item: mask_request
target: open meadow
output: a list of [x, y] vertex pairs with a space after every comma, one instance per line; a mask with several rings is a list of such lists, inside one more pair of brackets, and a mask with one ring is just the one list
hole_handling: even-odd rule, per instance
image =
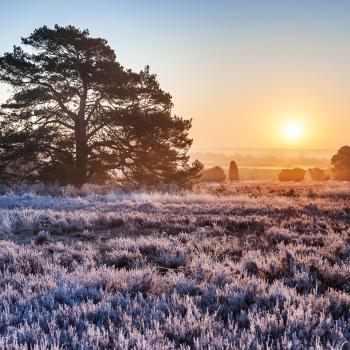
[[112, 187], [86, 186], [79, 190], [72, 187], [23, 187], [9, 191], [3, 188], [0, 203], [0, 349], [314, 349], [350, 349], [350, 186], [348, 182], [331, 182], [312, 183], [245, 182], [219, 185], [202, 185], [192, 192], [162, 191], [123, 192]]

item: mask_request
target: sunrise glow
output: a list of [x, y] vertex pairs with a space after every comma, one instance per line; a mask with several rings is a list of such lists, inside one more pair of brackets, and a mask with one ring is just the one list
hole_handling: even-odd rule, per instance
[[301, 137], [302, 132], [302, 128], [299, 122], [288, 122], [284, 127], [283, 134], [285, 138], [293, 140], [298, 139]]

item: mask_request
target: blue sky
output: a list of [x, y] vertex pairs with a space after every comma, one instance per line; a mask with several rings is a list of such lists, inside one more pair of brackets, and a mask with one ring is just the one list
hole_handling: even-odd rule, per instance
[[[71, 24], [81, 28], [88, 28], [92, 36], [104, 37], [116, 51], [118, 59], [125, 67], [138, 70], [149, 64], [153, 72], [157, 73], [162, 87], [173, 95], [176, 113], [194, 120], [192, 133], [196, 146], [259, 147], [334, 147], [347, 142], [350, 119], [349, 95], [350, 91], [350, 1], [196, 1], [190, 0], [164, 1], [112, 1], [106, 0], [94, 1], [84, 0], [38, 1], [0, 0], [1, 6], [0, 21], [0, 52], [9, 51], [14, 44], [19, 44], [21, 36], [26, 36], [40, 25]], [[289, 144], [282, 139], [279, 131], [289, 119], [298, 119], [304, 126], [304, 139], [298, 144]], [[0, 90], [0, 100], [8, 94], [3, 86]]]

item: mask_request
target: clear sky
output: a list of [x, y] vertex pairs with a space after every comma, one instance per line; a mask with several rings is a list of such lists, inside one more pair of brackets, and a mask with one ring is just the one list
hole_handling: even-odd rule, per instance
[[[220, 147], [337, 148], [350, 142], [350, 1], [327, 0], [280, 1], [168, 0], [127, 0], [123, 1], [111, 0], [62, 0], [58, 1], [24, 0], [0, 0], [0, 53], [11, 50], [13, 44], [19, 44], [20, 37], [29, 35], [34, 29], [43, 25], [74, 25], [81, 28], [88, 28], [92, 36], [105, 37], [116, 51], [118, 59], [125, 67], [138, 70], [149, 64], [153, 72], [157, 73], [161, 86], [172, 94], [176, 114], [193, 119], [192, 135], [195, 147]], [[2, 86], [0, 90], [0, 99], [5, 99], [6, 91]]]

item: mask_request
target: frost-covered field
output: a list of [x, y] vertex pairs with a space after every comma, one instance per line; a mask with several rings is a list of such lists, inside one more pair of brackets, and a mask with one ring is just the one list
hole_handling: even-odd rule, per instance
[[0, 195], [0, 299], [0, 349], [313, 349], [350, 349], [350, 184], [337, 182], [293, 184], [247, 182], [231, 185], [205, 187], [190, 193], [124, 193], [108, 188], [87, 188], [79, 191], [69, 188], [49, 191], [38, 188], [20, 189]]

